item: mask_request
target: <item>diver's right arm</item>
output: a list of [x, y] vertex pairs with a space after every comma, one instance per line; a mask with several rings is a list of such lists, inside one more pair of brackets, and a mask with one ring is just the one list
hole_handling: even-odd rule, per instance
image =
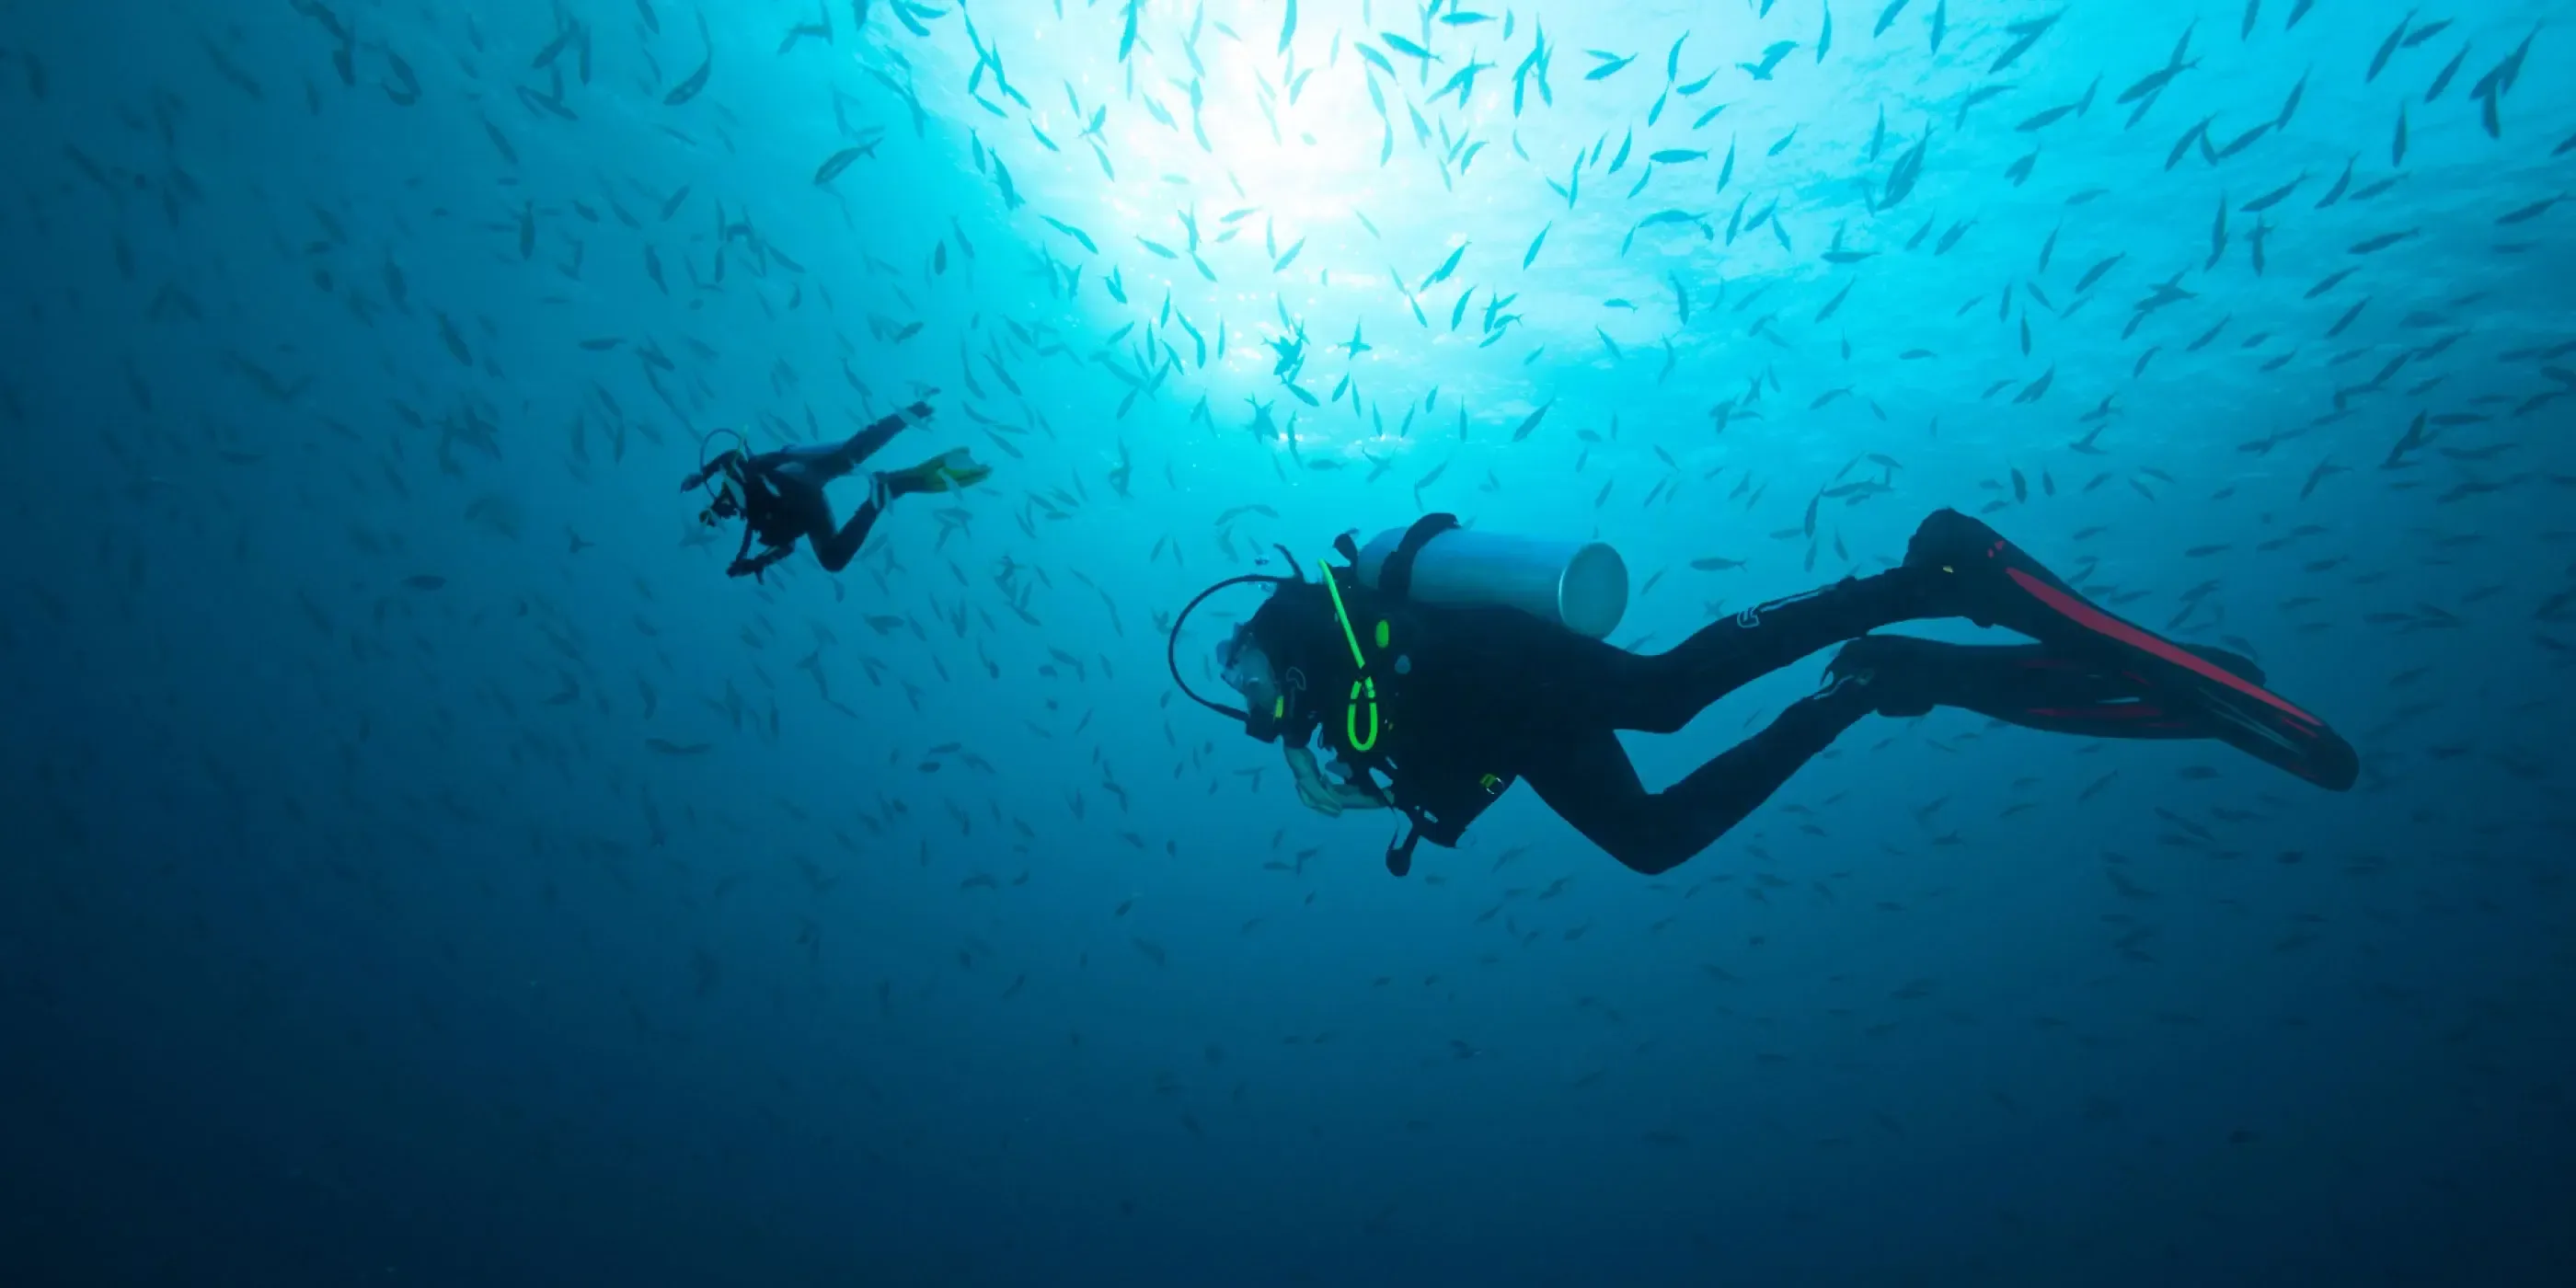
[[1388, 808], [1388, 803], [1375, 792], [1353, 784], [1337, 783], [1324, 773], [1311, 749], [1289, 744], [1285, 749], [1285, 758], [1295, 780], [1301, 802], [1325, 816], [1335, 816], [1347, 809], [1371, 809]]

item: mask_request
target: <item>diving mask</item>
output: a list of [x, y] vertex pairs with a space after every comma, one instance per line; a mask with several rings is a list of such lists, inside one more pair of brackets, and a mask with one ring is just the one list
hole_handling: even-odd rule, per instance
[[1244, 625], [1218, 647], [1217, 660], [1226, 684], [1244, 697], [1247, 731], [1258, 740], [1269, 741], [1276, 739], [1302, 703], [1303, 675], [1292, 669], [1283, 681], [1272, 662], [1253, 637], [1249, 624]]
[[743, 513], [741, 488], [735, 471], [728, 465], [711, 506], [701, 511], [700, 517], [703, 524], [713, 527], [723, 520], [735, 518]]

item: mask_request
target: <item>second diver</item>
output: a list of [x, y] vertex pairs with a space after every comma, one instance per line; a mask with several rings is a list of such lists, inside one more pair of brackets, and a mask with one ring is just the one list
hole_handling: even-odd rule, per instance
[[792, 553], [799, 538], [808, 540], [825, 571], [838, 572], [856, 555], [879, 516], [896, 496], [943, 492], [976, 484], [991, 474], [967, 449], [953, 449], [907, 469], [871, 473], [869, 496], [847, 521], [836, 526], [824, 486], [851, 473], [903, 429], [930, 419], [934, 410], [925, 402], [916, 402], [868, 425], [841, 443], [796, 445], [752, 455], [746, 447], [729, 449], [683, 481], [683, 492], [715, 482], [718, 488], [700, 519], [709, 526], [738, 516], [746, 521], [742, 544], [727, 570], [728, 576], [759, 576]]

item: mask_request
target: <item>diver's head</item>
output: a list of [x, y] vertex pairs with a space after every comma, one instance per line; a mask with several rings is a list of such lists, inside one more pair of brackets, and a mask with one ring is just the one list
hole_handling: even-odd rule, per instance
[[724, 463], [718, 479], [719, 486], [711, 503], [701, 514], [701, 521], [710, 527], [743, 514], [743, 486], [738, 464], [730, 460]]
[[[1281, 549], [1292, 575], [1250, 574], [1227, 578], [1198, 593], [1173, 620], [1167, 637], [1165, 661], [1175, 683], [1187, 698], [1223, 716], [1244, 721], [1248, 733], [1260, 741], [1274, 741], [1303, 714], [1309, 671], [1318, 656], [1319, 630], [1337, 630], [1324, 587], [1302, 581], [1294, 558]], [[1270, 587], [1272, 597], [1216, 647], [1214, 661], [1225, 682], [1245, 699], [1241, 710], [1214, 702], [1194, 691], [1182, 674], [1178, 651], [1183, 627], [1200, 604], [1229, 587], [1257, 583]]]
[[1278, 684], [1270, 659], [1262, 649], [1249, 623], [1238, 626], [1231, 636], [1217, 645], [1216, 660], [1226, 683], [1255, 707], [1266, 706], [1278, 693]]
[[1285, 678], [1262, 644], [1253, 622], [1245, 622], [1217, 647], [1216, 662], [1225, 682], [1243, 697], [1247, 731], [1264, 742], [1275, 738], [1296, 707], [1303, 676], [1291, 669]]

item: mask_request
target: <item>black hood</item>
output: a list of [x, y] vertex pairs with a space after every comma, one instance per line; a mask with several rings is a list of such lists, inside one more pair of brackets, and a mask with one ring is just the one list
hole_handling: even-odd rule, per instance
[[1280, 583], [1269, 598], [1246, 623], [1252, 639], [1276, 667], [1316, 668], [1336, 649], [1346, 656], [1348, 647], [1343, 643], [1329, 592], [1319, 583], [1299, 581]]

